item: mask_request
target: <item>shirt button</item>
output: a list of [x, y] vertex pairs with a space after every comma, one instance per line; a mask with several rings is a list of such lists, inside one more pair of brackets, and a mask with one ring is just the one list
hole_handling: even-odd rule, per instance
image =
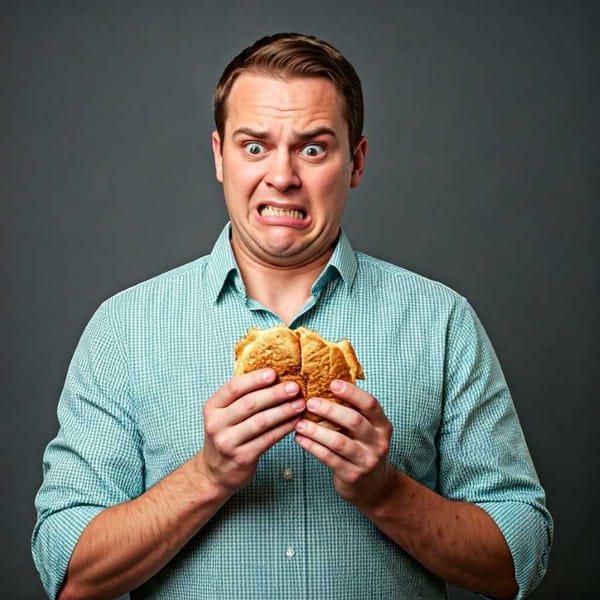
[[283, 470], [283, 478], [286, 480], [291, 480], [293, 477], [293, 471], [292, 469], [288, 467]]
[[294, 548], [290, 546], [286, 549], [285, 554], [288, 559], [293, 559], [296, 553]]

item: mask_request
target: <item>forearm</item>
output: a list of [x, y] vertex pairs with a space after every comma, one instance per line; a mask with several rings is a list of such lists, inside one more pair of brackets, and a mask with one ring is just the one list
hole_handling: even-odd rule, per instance
[[361, 507], [363, 513], [389, 537], [433, 573], [452, 584], [499, 599], [513, 599], [518, 592], [511, 553], [502, 534], [491, 517], [481, 508], [473, 504], [448, 500], [399, 471], [395, 471], [392, 489], [383, 501], [372, 507]]
[[194, 457], [162, 480], [138, 498], [106, 509], [93, 519], [83, 532], [72, 554], [66, 577], [58, 597], [62, 600], [77, 598], [95, 599], [114, 598], [139, 586], [167, 564], [187, 542], [202, 528], [227, 500], [230, 493], [217, 487], [204, 477], [198, 459]]

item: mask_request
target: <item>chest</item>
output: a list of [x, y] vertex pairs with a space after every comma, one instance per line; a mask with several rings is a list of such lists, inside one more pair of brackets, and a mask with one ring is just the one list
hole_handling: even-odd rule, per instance
[[[143, 353], [132, 354], [132, 376], [139, 422], [144, 444], [147, 484], [151, 485], [199, 451], [204, 443], [202, 407], [207, 400], [233, 376], [234, 346], [252, 326], [267, 327], [277, 324], [277, 317], [261, 311], [246, 311], [233, 316], [216, 311], [190, 321], [164, 322], [150, 332], [151, 341], [146, 340]], [[294, 327], [302, 325], [320, 332], [326, 338], [336, 342], [345, 336], [352, 342], [367, 378], [357, 384], [377, 398], [394, 427], [390, 456], [392, 462], [413, 476], [431, 485], [435, 479], [436, 450], [435, 441], [441, 418], [443, 382], [443, 341], [434, 331], [405, 319], [397, 324], [379, 322], [375, 315], [363, 314], [360, 319], [331, 318], [326, 312], [310, 311], [294, 323]]]

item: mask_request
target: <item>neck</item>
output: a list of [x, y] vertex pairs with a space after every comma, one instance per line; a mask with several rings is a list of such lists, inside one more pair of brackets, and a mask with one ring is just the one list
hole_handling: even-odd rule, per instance
[[316, 260], [306, 264], [297, 266], [285, 266], [267, 265], [257, 261], [239, 249], [233, 249], [248, 295], [253, 299], [269, 309], [280, 317], [284, 323], [289, 324], [310, 296], [311, 287], [324, 268], [333, 252], [333, 249]]

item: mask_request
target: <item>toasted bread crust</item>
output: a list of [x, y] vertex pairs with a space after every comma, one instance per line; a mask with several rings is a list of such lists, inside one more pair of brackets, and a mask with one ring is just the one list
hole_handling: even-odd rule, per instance
[[235, 354], [234, 375], [239, 375], [263, 368], [273, 368], [277, 371], [280, 381], [294, 381], [299, 385], [303, 395], [305, 388], [305, 379], [301, 372], [301, 350], [299, 337], [293, 331], [284, 326], [280, 326], [265, 330], [254, 328], [250, 329], [245, 337], [235, 346]]
[[[263, 330], [256, 328], [250, 329], [246, 335], [235, 347], [235, 358], [234, 375], [238, 375], [262, 368], [274, 368], [281, 381], [294, 381], [298, 383], [302, 396], [306, 399], [317, 397], [340, 403], [339, 399], [332, 393], [329, 386], [334, 379], [340, 379], [353, 383], [358, 379], [364, 379], [364, 373], [351, 343], [346, 338], [337, 343], [326, 341], [316, 332], [303, 327], [293, 330], [283, 326], [278, 326]], [[337, 426], [307, 411], [304, 417], [330, 428], [339, 429]]]

